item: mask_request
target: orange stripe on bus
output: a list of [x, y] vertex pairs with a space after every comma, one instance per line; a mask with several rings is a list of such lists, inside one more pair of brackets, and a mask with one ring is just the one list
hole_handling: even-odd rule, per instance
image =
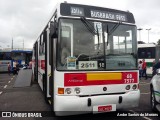
[[87, 73], [87, 81], [95, 81], [108, 80], [122, 80], [122, 73]]

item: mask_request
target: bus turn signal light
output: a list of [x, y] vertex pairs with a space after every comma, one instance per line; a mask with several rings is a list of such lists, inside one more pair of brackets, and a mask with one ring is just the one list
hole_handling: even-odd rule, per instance
[[64, 94], [64, 88], [58, 88], [58, 94]]

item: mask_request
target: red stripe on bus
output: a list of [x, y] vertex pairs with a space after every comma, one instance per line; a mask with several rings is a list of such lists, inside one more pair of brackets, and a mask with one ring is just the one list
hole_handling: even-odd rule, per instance
[[122, 73], [122, 77], [119, 81], [118, 79], [112, 80], [92, 80], [94, 81], [90, 80], [88, 82], [87, 77], [87, 73], [65, 73], [64, 76], [64, 86], [80, 86], [95, 85], [100, 85], [115, 84], [124, 84], [137, 83], [138, 81], [138, 73], [136, 72], [120, 72]]

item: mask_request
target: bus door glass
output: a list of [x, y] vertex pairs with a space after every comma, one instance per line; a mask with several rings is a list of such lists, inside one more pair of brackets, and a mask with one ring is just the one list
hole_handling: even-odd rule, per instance
[[8, 63], [11, 64], [11, 53], [9, 52], [0, 52], [0, 72], [8, 71]]

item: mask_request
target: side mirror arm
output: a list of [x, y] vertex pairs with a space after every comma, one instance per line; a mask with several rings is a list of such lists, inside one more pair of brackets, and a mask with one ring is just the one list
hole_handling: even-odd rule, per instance
[[50, 32], [51, 38], [57, 38], [58, 36], [58, 30], [57, 32], [58, 28], [57, 30], [58, 26], [57, 22], [52, 22], [51, 20], [50, 25]]

